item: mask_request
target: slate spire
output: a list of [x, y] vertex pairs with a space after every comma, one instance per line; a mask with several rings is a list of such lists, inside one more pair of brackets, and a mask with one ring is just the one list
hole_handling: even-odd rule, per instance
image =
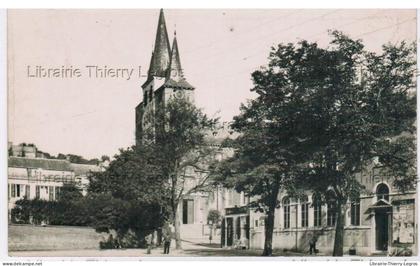
[[167, 79], [171, 79], [175, 81], [185, 80], [184, 79], [184, 78], [180, 60], [180, 58], [177, 41], [176, 34], [176, 32], [174, 32], [174, 36], [171, 53], [170, 62], [167, 74]]
[[169, 66], [170, 58], [170, 45], [164, 16], [163, 9], [161, 9], [160, 12], [155, 41], [154, 50], [152, 56], [150, 65], [148, 73], [149, 78], [154, 76], [161, 77], [167, 77], [167, 70]]

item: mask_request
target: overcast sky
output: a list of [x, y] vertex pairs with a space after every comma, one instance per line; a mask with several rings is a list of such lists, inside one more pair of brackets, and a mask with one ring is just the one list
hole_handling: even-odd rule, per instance
[[[51, 154], [64, 153], [78, 154], [87, 158], [98, 157], [104, 154], [112, 156], [121, 148], [134, 145], [135, 106], [142, 100], [141, 85], [146, 79], [138, 75], [140, 66], [143, 76], [147, 72], [156, 30], [159, 10], [15, 10], [8, 13], [8, 27], [9, 141], [16, 143], [34, 143], [42, 150]], [[270, 46], [282, 42], [297, 42], [303, 39], [317, 42], [324, 47], [329, 41], [327, 30], [338, 29], [355, 38], [361, 38], [368, 50], [380, 52], [381, 45], [388, 42], [395, 43], [404, 40], [412, 42], [416, 40], [416, 10], [261, 10], [178, 10], [164, 10], [170, 41], [176, 28], [182, 66], [187, 80], [196, 87], [196, 104], [210, 115], [217, 114], [224, 121], [229, 121], [239, 112], [239, 104], [255, 96], [249, 91], [252, 86], [249, 73], [266, 63]], [[46, 68], [72, 67], [80, 69], [81, 77], [65, 78], [40, 78], [28, 76], [28, 67], [32, 76], [37, 65]], [[127, 75], [119, 78], [98, 78], [88, 75], [87, 65], [102, 67], [134, 69], [131, 78], [127, 81]]]

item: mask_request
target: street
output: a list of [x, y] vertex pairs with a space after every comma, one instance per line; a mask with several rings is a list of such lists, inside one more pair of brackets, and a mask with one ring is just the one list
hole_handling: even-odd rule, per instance
[[[17, 251], [9, 252], [9, 256], [14, 257], [179, 257], [190, 256], [194, 257], [199, 256], [211, 256], [215, 257], [232, 256], [261, 256], [263, 250], [244, 250], [220, 248], [218, 244], [211, 244], [195, 243], [183, 241], [183, 250], [178, 250], [174, 249], [175, 243], [172, 242], [170, 254], [165, 256], [163, 253], [163, 248], [159, 247], [152, 250], [151, 254], [147, 254], [147, 249], [109, 249], [105, 250], [93, 249], [78, 250], [32, 251]], [[309, 254], [305, 254], [294, 252], [277, 250], [273, 252], [273, 256], [303, 256]]]

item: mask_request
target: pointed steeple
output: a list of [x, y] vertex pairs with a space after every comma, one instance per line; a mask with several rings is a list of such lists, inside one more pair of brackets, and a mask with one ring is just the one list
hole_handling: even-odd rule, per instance
[[162, 77], [166, 77], [166, 70], [168, 69], [170, 58], [170, 45], [164, 16], [163, 9], [161, 9], [160, 12], [155, 42], [153, 54], [151, 60], [151, 62], [148, 73], [149, 74], [149, 78], [153, 76]]
[[180, 58], [177, 41], [176, 34], [176, 32], [174, 32], [174, 36], [171, 53], [170, 62], [167, 74], [167, 79], [171, 79], [175, 81], [179, 81], [184, 80], [184, 78], [180, 60]]

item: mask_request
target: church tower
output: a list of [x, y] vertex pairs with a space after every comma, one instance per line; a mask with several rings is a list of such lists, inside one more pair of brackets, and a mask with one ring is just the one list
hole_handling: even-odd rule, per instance
[[147, 129], [153, 128], [153, 119], [157, 108], [161, 108], [171, 97], [175, 97], [179, 98], [184, 97], [194, 102], [194, 87], [187, 82], [184, 76], [183, 70], [181, 66], [180, 55], [175, 31], [171, 50], [163, 9], [160, 11], [154, 47], [151, 57], [147, 80], [142, 86], [143, 96], [143, 100], [135, 107], [136, 117], [136, 143], [138, 144], [142, 139], [143, 132]]

